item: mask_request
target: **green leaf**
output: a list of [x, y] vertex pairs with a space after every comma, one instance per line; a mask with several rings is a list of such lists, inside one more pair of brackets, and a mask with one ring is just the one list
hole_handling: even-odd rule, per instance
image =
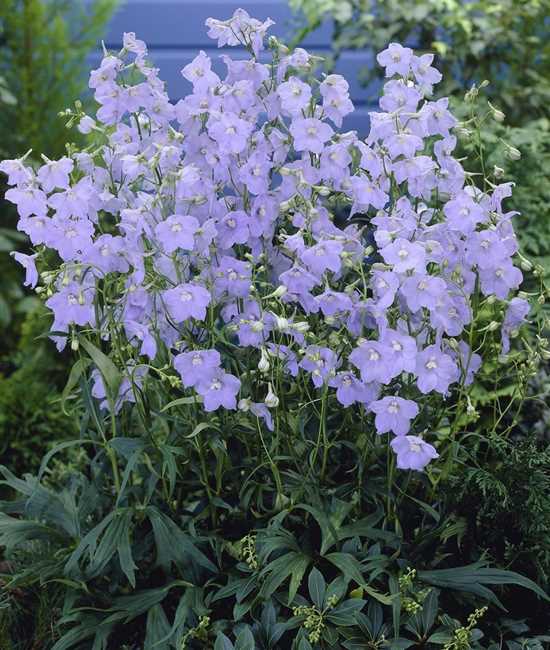
[[157, 553], [157, 564], [168, 571], [172, 562], [181, 568], [193, 563], [203, 567], [213, 572], [217, 572], [215, 565], [196, 547], [191, 538], [187, 535], [167, 516], [151, 505], [147, 510], [147, 515], [152, 525]]
[[71, 369], [67, 382], [61, 394], [61, 406], [64, 413], [68, 414], [65, 408], [67, 399], [74, 388], [78, 385], [79, 381], [91, 363], [90, 359], [82, 358], [77, 360]]
[[366, 603], [364, 600], [353, 598], [343, 602], [326, 614], [326, 619], [328, 620], [337, 626], [347, 627], [357, 625], [356, 614], [363, 609]]
[[[170, 402], [163, 407], [160, 412], [162, 413], [174, 407], [183, 405], [196, 404], [200, 403], [203, 399], [198, 395], [190, 396], [179, 398]], [[193, 434], [190, 435], [193, 436]]]
[[262, 575], [267, 576], [261, 590], [262, 597], [267, 600], [289, 576], [291, 577], [287, 603], [291, 604], [299, 587], [305, 572], [311, 561], [309, 557], [299, 552], [291, 551], [269, 563], [262, 571]]
[[214, 650], [234, 650], [234, 645], [226, 635], [222, 632], [218, 632], [214, 646]]
[[326, 582], [322, 574], [314, 567], [311, 571], [308, 578], [308, 587], [311, 600], [316, 607], [321, 610], [323, 607], [326, 589]]
[[325, 556], [330, 562], [340, 569], [347, 579], [355, 581], [360, 586], [371, 596], [383, 604], [390, 605], [392, 602], [392, 597], [379, 592], [366, 583], [362, 573], [362, 568], [360, 563], [355, 557], [348, 553], [340, 553], [334, 552]]
[[116, 367], [110, 358], [83, 336], [79, 334], [78, 341], [89, 355], [101, 374], [104, 382], [106, 391], [114, 405], [117, 398], [122, 378], [121, 374]]
[[317, 522], [321, 530], [322, 539], [320, 553], [323, 555], [340, 540], [339, 531], [353, 504], [334, 499], [331, 503], [331, 508], [329, 512], [324, 512], [317, 508], [304, 504], [297, 504], [295, 508], [303, 509], [311, 514]]
[[91, 440], [78, 439], [64, 442], [56, 444], [42, 459], [37, 478], [37, 482], [40, 482], [43, 476], [49, 462], [54, 455], [63, 450], [75, 446], [85, 445], [88, 444], [95, 445], [99, 444], [95, 441]]
[[422, 625], [423, 636], [426, 637], [434, 624], [437, 615], [439, 603], [438, 593], [436, 589], [431, 589], [423, 603], [423, 606], [420, 618]]
[[489, 568], [478, 562], [467, 566], [450, 569], [444, 569], [418, 572], [418, 578], [423, 581], [440, 587], [473, 593], [480, 595], [504, 609], [503, 605], [492, 591], [485, 587], [485, 585], [516, 585], [529, 589], [545, 600], [550, 601], [550, 597], [533, 581], [517, 573], [506, 570]]
[[255, 650], [255, 643], [253, 635], [249, 627], [245, 626], [239, 633], [236, 638], [235, 650]]
[[144, 645], [144, 650], [152, 650], [156, 647], [158, 648], [161, 641], [169, 635], [170, 631], [170, 625], [161, 604], [155, 604], [148, 612], [147, 616], [146, 633]]

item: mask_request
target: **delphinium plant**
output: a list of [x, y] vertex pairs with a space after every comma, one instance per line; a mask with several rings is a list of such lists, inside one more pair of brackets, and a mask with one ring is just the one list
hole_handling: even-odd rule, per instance
[[[291, 52], [267, 31], [270, 26], [239, 10], [227, 21], [208, 19], [209, 35], [223, 45], [244, 47], [251, 57], [242, 61], [223, 56], [228, 74], [220, 79], [203, 51], [181, 71], [194, 91], [173, 106], [141, 40], [125, 33], [122, 52], [106, 55], [89, 80], [99, 106], [95, 117], [83, 113], [79, 104], [66, 112], [67, 122], [90, 136], [88, 147], [34, 168], [21, 158], [0, 164], [12, 187], [5, 196], [18, 206], [20, 228], [32, 238], [33, 255], [15, 255], [55, 319], [50, 334], [61, 351], [68, 345], [78, 356], [63, 396], [67, 406], [80, 399], [85, 407], [80, 439], [61, 444], [59, 450], [75, 445], [87, 449], [88, 465], [60, 489], [44, 483], [54, 451], [44, 459], [39, 475], [19, 480], [4, 468], [5, 484], [23, 494], [0, 518], [0, 540], [21, 568], [9, 579], [11, 588], [40, 582], [61, 582], [66, 594], [55, 648], [309, 648], [408, 647], [418, 643], [477, 643], [483, 633], [474, 627], [485, 613], [475, 600], [502, 605], [487, 585], [514, 583], [547, 597], [535, 584], [515, 573], [488, 568], [483, 558], [470, 567], [454, 567], [436, 545], [454, 534], [437, 512], [437, 485], [455, 469], [470, 390], [488, 352], [506, 355], [529, 311], [529, 302], [517, 292], [522, 280], [512, 217], [506, 206], [512, 184], [477, 186], [454, 153], [457, 123], [444, 99], [428, 99], [440, 77], [429, 60], [393, 43], [378, 56], [388, 79], [366, 141], [340, 127], [353, 108], [345, 79], [333, 74], [306, 84], [318, 60], [301, 48]], [[450, 615], [440, 612], [437, 586], [449, 591]], [[266, 45], [272, 57], [267, 64], [259, 57]]]

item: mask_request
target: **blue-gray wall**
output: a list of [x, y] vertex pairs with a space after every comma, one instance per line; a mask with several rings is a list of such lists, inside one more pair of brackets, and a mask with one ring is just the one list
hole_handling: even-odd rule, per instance
[[[172, 99], [177, 100], [190, 91], [190, 84], [181, 76], [180, 71], [202, 48], [215, 60], [214, 68], [219, 73], [223, 73], [225, 68], [217, 58], [222, 51], [216, 47], [216, 43], [207, 37], [204, 22], [209, 17], [228, 19], [236, 8], [241, 7], [248, 11], [250, 15], [259, 19], [272, 18], [276, 23], [269, 32], [281, 37], [288, 37], [293, 33], [292, 16], [286, 0], [125, 0], [111, 22], [106, 39], [108, 49], [120, 49], [123, 32], [134, 31], [138, 37], [147, 42], [151, 58], [161, 71], [161, 76], [167, 83], [167, 88]], [[344, 128], [357, 130], [364, 134], [368, 123], [367, 92], [358, 82], [358, 72], [361, 67], [372, 63], [366, 51], [350, 51], [342, 53], [335, 70], [344, 75], [350, 84], [351, 97], [356, 107], [355, 113], [344, 121]], [[306, 39], [303, 44], [309, 51], [322, 55], [329, 53], [332, 28], [329, 22]], [[235, 48], [227, 48], [226, 52], [235, 59], [247, 54]], [[97, 63], [99, 59], [99, 52], [92, 62]]]

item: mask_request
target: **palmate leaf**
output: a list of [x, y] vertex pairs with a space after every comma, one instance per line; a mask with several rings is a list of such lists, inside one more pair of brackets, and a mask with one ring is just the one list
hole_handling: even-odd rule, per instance
[[467, 566], [450, 569], [443, 569], [428, 571], [418, 571], [418, 579], [428, 583], [440, 587], [473, 593], [483, 597], [503, 609], [505, 608], [495, 594], [484, 585], [516, 585], [529, 589], [545, 600], [550, 601], [550, 596], [543, 591], [538, 585], [531, 580], [515, 572], [506, 570], [486, 567], [481, 561]]
[[24, 543], [28, 541], [65, 541], [65, 536], [55, 528], [39, 522], [18, 519], [4, 513], [0, 512], [0, 546], [10, 550], [20, 547]]
[[356, 625], [357, 622], [356, 617], [357, 613], [361, 611], [366, 604], [365, 600], [352, 598], [344, 601], [331, 610], [326, 615], [326, 619], [338, 627], [348, 627]]
[[216, 574], [217, 568], [196, 546], [192, 538], [181, 530], [175, 522], [155, 507], [151, 506], [145, 510], [152, 526], [157, 552], [157, 564], [168, 572], [172, 563], [181, 568], [187, 566], [195, 569], [200, 566]]
[[[78, 623], [59, 638], [52, 648], [52, 650], [70, 650], [85, 641], [94, 638], [99, 638], [99, 643], [94, 642], [94, 650], [103, 650], [106, 646], [106, 644], [111, 628], [100, 628], [101, 622], [101, 618], [88, 614], [82, 614], [77, 619]], [[74, 623], [75, 619], [75, 615], [70, 615], [62, 618], [59, 622], [60, 626], [70, 623]]]
[[393, 597], [381, 593], [369, 585], [366, 581], [362, 573], [362, 568], [361, 564], [354, 556], [349, 553], [334, 552], [326, 555], [326, 559], [336, 566], [348, 580], [352, 580], [365, 590], [365, 592], [383, 604], [391, 606]]
[[57, 531], [57, 536], [63, 531], [69, 536], [74, 537], [78, 536], [79, 526], [79, 520], [78, 509], [70, 492], [63, 492], [57, 494], [41, 485], [35, 477], [27, 476], [25, 480], [17, 479], [6, 467], [0, 467], [0, 473], [4, 478], [0, 483], [8, 486], [21, 494], [26, 498], [20, 501], [17, 508], [11, 507], [10, 512], [16, 512], [25, 516], [27, 521], [34, 520], [50, 526]]
[[92, 577], [99, 575], [116, 554], [119, 559], [120, 566], [131, 585], [135, 587], [135, 571], [136, 567], [133, 561], [130, 540], [130, 534], [133, 523], [133, 511], [129, 509], [117, 509], [110, 513], [83, 538], [69, 559], [65, 567], [65, 573], [69, 576], [78, 574], [80, 562], [86, 555], [88, 559], [88, 567], [84, 569], [84, 573]]
[[262, 575], [265, 576], [265, 581], [262, 586], [261, 593], [262, 598], [267, 599], [290, 577], [289, 591], [288, 596], [288, 605], [292, 603], [303, 578], [304, 574], [312, 560], [307, 556], [300, 552], [294, 551], [290, 551], [270, 562], [262, 571]]

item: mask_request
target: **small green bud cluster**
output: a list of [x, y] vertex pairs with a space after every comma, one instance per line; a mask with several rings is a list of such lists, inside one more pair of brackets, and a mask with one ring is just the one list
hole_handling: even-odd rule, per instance
[[404, 611], [409, 614], [414, 615], [418, 613], [422, 609], [422, 605], [427, 596], [431, 592], [430, 588], [421, 589], [413, 592], [414, 583], [417, 573], [414, 568], [408, 568], [404, 574], [400, 577], [398, 581], [401, 597], [401, 604]]
[[210, 624], [210, 617], [206, 615], [202, 615], [199, 619], [198, 625], [193, 628], [189, 629], [182, 638], [181, 643], [179, 650], [184, 650], [188, 647], [187, 644], [189, 640], [193, 639], [197, 639], [203, 641], [207, 641], [208, 632], [208, 628]]
[[259, 566], [256, 549], [256, 540], [255, 536], [248, 534], [241, 541], [241, 547], [240, 554], [241, 560], [245, 562], [253, 571], [257, 570]]
[[471, 646], [471, 633], [477, 623], [483, 616], [486, 612], [488, 608], [485, 605], [484, 607], [477, 609], [468, 616], [468, 625], [458, 627], [454, 632], [452, 639], [443, 646], [443, 650], [468, 650]]
[[326, 613], [336, 605], [338, 601], [338, 597], [333, 594], [327, 600], [327, 605], [322, 611], [314, 606], [298, 606], [293, 608], [293, 612], [294, 616], [304, 616], [305, 620], [303, 624], [304, 629], [308, 630], [308, 640], [312, 643], [318, 643], [321, 639], [323, 631], [325, 627], [324, 617]]

